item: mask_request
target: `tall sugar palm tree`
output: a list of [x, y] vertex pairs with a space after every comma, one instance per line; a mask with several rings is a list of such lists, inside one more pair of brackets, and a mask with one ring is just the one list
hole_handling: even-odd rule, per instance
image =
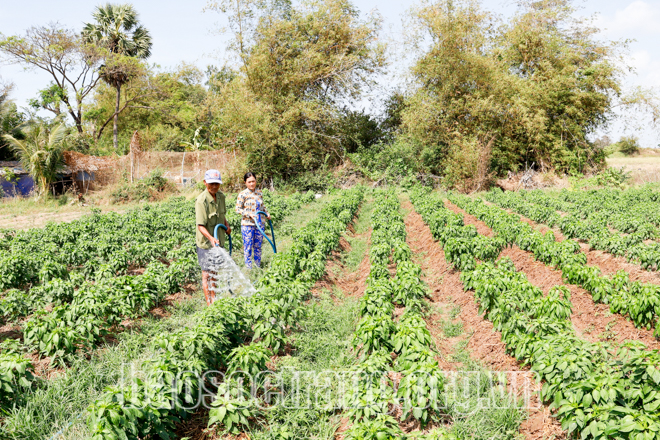
[[34, 179], [40, 194], [46, 194], [53, 182], [57, 181], [58, 175], [64, 168], [64, 160], [63, 155], [64, 143], [68, 130], [64, 123], [60, 123], [50, 128], [46, 124], [30, 121], [22, 127], [23, 139], [18, 139], [11, 135], [6, 134], [2, 136], [9, 146], [19, 158], [22, 166]]
[[[140, 24], [137, 12], [131, 4], [107, 4], [103, 6], [98, 6], [92, 15], [96, 23], [86, 23], [81, 34], [86, 42], [93, 43], [106, 48], [113, 54], [141, 59], [147, 59], [151, 54], [152, 41], [149, 31]], [[113, 138], [114, 148], [118, 149], [118, 116], [120, 107], [121, 87], [130, 80], [130, 76], [121, 68], [121, 64], [114, 64], [113, 68], [107, 67], [101, 70], [101, 76], [104, 81], [116, 89], [116, 105], [113, 120]]]

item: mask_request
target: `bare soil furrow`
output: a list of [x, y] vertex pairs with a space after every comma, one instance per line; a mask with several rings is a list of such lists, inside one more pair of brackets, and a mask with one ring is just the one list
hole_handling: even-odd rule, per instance
[[[626, 271], [629, 275], [632, 281], [638, 281], [646, 283], [660, 285], [660, 272], [652, 272], [642, 269], [638, 264], [630, 263], [623, 257], [618, 257], [603, 251], [593, 249], [585, 242], [579, 241], [582, 252], [587, 256], [587, 265], [598, 266], [605, 275], [610, 275], [615, 273], [620, 270]], [[555, 235], [557, 241], [563, 241], [568, 238], [557, 228], [551, 228], [544, 224], [538, 223], [515, 212], [509, 209], [504, 210], [509, 213], [513, 213], [521, 217], [521, 220], [529, 224], [540, 232], [544, 233], [551, 230]], [[484, 202], [492, 206], [498, 206], [486, 201]]]
[[[564, 283], [561, 272], [550, 267], [536, 260], [531, 252], [524, 251], [518, 247], [514, 246], [503, 251], [501, 255], [512, 259], [517, 271], [524, 272], [531, 283], [547, 293], [552, 286], [564, 285], [570, 290], [573, 309], [571, 319], [576, 332], [581, 337], [591, 342], [610, 341], [617, 343], [621, 343], [627, 340], [635, 340], [643, 342], [650, 349], [660, 349], [660, 344], [653, 336], [653, 330], [637, 329], [630, 320], [618, 314], [610, 313], [608, 305], [595, 303], [590, 293], [578, 286]], [[453, 211], [463, 215], [465, 223], [475, 225], [479, 231], [485, 235], [491, 236], [495, 233], [487, 225], [450, 202], [446, 201], [446, 206]]]
[[[534, 391], [530, 401], [528, 418], [521, 427], [521, 434], [527, 439], [566, 438], [560, 425], [552, 416], [549, 409], [539, 401], [537, 393], [541, 386], [535, 382], [531, 372], [521, 367], [515, 359], [507, 354], [499, 332], [495, 330], [491, 322], [485, 320], [479, 310], [472, 292], [464, 291], [459, 272], [453, 269], [444, 257], [444, 253], [438, 243], [434, 241], [430, 230], [419, 214], [414, 211], [409, 201], [404, 201], [403, 208], [413, 210], [405, 218], [409, 246], [418, 259], [425, 274], [424, 279], [431, 291], [431, 302], [435, 308], [459, 305], [461, 310], [457, 317], [462, 322], [466, 333], [470, 335], [466, 348], [473, 358], [491, 370], [511, 372], [510, 377], [516, 376], [518, 386], [526, 381]], [[427, 321], [428, 327], [444, 358], [440, 365], [449, 370], [457, 370], [461, 365], [450, 360], [445, 354], [449, 353], [455, 341], [444, 337], [437, 321], [438, 315], [433, 313]], [[489, 235], [494, 233], [484, 224], [475, 224], [480, 232]]]

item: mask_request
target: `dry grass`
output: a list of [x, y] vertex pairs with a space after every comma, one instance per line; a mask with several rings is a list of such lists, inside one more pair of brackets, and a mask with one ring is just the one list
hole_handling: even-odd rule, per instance
[[660, 151], [657, 152], [653, 150], [644, 149], [641, 154], [635, 156], [621, 157], [610, 156], [606, 160], [609, 167], [622, 168], [631, 173], [631, 184], [643, 184], [653, 182], [660, 182]]

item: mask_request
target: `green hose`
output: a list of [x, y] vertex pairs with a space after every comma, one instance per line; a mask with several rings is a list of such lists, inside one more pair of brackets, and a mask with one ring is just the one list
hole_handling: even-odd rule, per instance
[[255, 224], [260, 233], [263, 235], [270, 244], [275, 254], [277, 253], [274, 231], [272, 223], [272, 222], [269, 218], [268, 220], [271, 232], [272, 240], [267, 236], [265, 232], [259, 225], [261, 221], [261, 214], [268, 215], [266, 212], [261, 211], [257, 211], [257, 214], [259, 217], [258, 221], [255, 221]]
[[[227, 227], [223, 224], [219, 224], [215, 226], [214, 233], [214, 238], [218, 240], [218, 228], [220, 228], [220, 227], [225, 230], [225, 233], [227, 231]], [[231, 256], [233, 247], [232, 244], [232, 238], [230, 234], [226, 234], [229, 239], [229, 253]]]

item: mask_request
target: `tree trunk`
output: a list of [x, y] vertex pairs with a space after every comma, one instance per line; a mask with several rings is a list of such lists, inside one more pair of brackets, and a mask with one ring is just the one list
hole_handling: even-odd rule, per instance
[[115, 151], [118, 151], [118, 116], [120, 105], [120, 101], [121, 83], [117, 83], [116, 88], [117, 89], [115, 113], [113, 119], [113, 143]]

